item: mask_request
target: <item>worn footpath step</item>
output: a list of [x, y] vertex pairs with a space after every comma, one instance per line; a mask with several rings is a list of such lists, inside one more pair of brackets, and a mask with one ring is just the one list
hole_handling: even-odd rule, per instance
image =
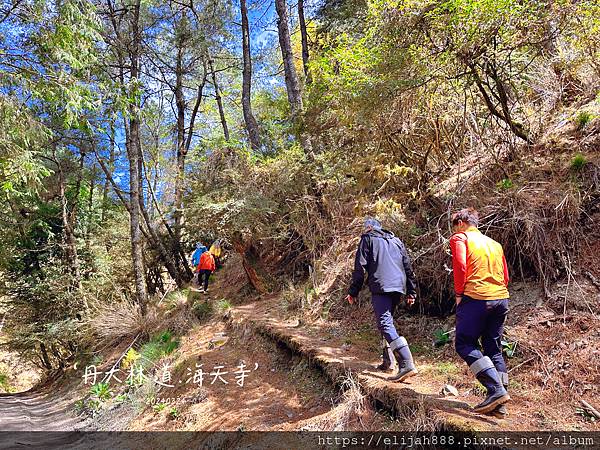
[[373, 360], [378, 356], [355, 346], [344, 346], [343, 341], [333, 338], [324, 338], [317, 327], [303, 324], [299, 325], [298, 320], [287, 320], [277, 317], [275, 312], [277, 299], [266, 299], [235, 307], [228, 317], [231, 326], [250, 326], [257, 332], [270, 337], [285, 345], [291, 350], [305, 356], [314, 364], [321, 368], [333, 382], [337, 383], [349, 372], [358, 380], [365, 393], [385, 409], [399, 415], [422, 406], [439, 424], [439, 430], [472, 432], [473, 431], [503, 431], [520, 429], [512, 416], [502, 420], [474, 413], [470, 405], [456, 397], [444, 397], [440, 392], [442, 385], [427, 379], [427, 375], [417, 374], [401, 384], [385, 380], [389, 375], [374, 369]]

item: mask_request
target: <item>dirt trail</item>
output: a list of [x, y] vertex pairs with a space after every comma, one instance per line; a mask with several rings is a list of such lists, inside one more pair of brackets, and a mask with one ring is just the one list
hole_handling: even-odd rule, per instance
[[[179, 348], [166, 363], [172, 368], [173, 388], [162, 388], [153, 394], [164, 406], [158, 408], [144, 402], [139, 409], [131, 403], [108, 403], [99, 417], [87, 423], [74, 416], [73, 404], [81, 395], [81, 379], [74, 376], [62, 382], [59, 389], [48, 386], [20, 394], [0, 395], [0, 430], [26, 431], [39, 430], [122, 430], [151, 431], [166, 430], [191, 431], [242, 430], [247, 431], [338, 430], [367, 429], [374, 430], [411, 429], [414, 420], [429, 419], [427, 426], [439, 429], [463, 431], [512, 431], [565, 429], [564, 424], [545, 425], [536, 419], [536, 415], [549, 413], [556, 405], [544, 405], [544, 398], [534, 401], [528, 391], [513, 391], [509, 418], [502, 420], [473, 413], [470, 406], [482, 400], [475, 390], [462, 386], [459, 397], [444, 397], [439, 393], [445, 381], [434, 373], [441, 364], [454, 364], [444, 355], [415, 354], [421, 373], [404, 383], [387, 382], [387, 375], [373, 369], [378, 357], [370, 341], [333, 331], [327, 320], [308, 325], [291, 318], [280, 297], [273, 294], [235, 306], [226, 312], [218, 310], [218, 302], [226, 292], [225, 278], [218, 278], [207, 297], [194, 291], [191, 296], [202, 302], [209, 301], [217, 311], [181, 336]], [[359, 417], [360, 427], [347, 419], [357, 415], [351, 406], [346, 405], [335, 385], [351, 373], [363, 390], [379, 406], [391, 412], [401, 420], [393, 421], [373, 410], [368, 417]], [[243, 387], [236, 384], [235, 372], [243, 362], [250, 371]], [[200, 365], [204, 372], [203, 386], [187, 381]], [[223, 366], [225, 382], [213, 379], [211, 373], [219, 366]], [[595, 426], [569, 421], [569, 425], [591, 430]], [[126, 348], [125, 342], [122, 348], [115, 348], [111, 360], [115, 360]], [[374, 337], [375, 328], [364, 333]], [[462, 364], [455, 376], [462, 377]], [[413, 342], [410, 330], [406, 337]]]
[[277, 301], [262, 301], [236, 307], [232, 319], [234, 323], [249, 323], [259, 331], [272, 336], [288, 345], [295, 350], [305, 355], [325, 370], [334, 381], [349, 371], [354, 374], [368, 394], [392, 410], [397, 410], [404, 401], [423, 402], [427, 409], [433, 409], [439, 420], [445, 422], [447, 427], [465, 430], [505, 429], [510, 430], [519, 429], [518, 421], [511, 419], [501, 421], [473, 413], [468, 402], [474, 403], [477, 398], [445, 398], [439, 395], [441, 385], [431, 383], [422, 375], [414, 376], [405, 383], [393, 383], [386, 380], [387, 375], [374, 369], [376, 355], [356, 346], [348, 347], [343, 340], [327, 337], [315, 326], [299, 325], [297, 320], [287, 320], [277, 316]]
[[[233, 311], [231, 320], [233, 324], [244, 324], [252, 326], [256, 331], [268, 335], [304, 355], [320, 367], [335, 381], [341, 375], [349, 371], [353, 373], [369, 396], [396, 413], [411, 407], [422, 405], [439, 423], [442, 428], [459, 431], [532, 431], [542, 429], [565, 429], [564, 423], [559, 423], [553, 426], [541, 425], [536, 416], [551, 413], [555, 405], [546, 404], [542, 401], [533, 404], [527, 393], [511, 392], [513, 400], [509, 405], [510, 415], [502, 420], [489, 416], [475, 414], [470, 406], [479, 403], [482, 398], [471, 389], [462, 390], [459, 397], [444, 397], [440, 392], [444, 382], [431, 376], [431, 365], [437, 363], [425, 357], [415, 357], [418, 367], [425, 370], [403, 383], [390, 382], [386, 380], [387, 375], [374, 369], [378, 355], [365, 346], [353, 344], [349, 346], [343, 336], [333, 336], [328, 332], [326, 324], [320, 325], [300, 324], [297, 319], [285, 319], [286, 313], [279, 298], [274, 295], [254, 302], [238, 306]], [[580, 422], [569, 426], [584, 429], [585, 425]], [[596, 429], [596, 425], [590, 423], [586, 429]], [[573, 408], [569, 405], [564, 405], [569, 413]]]
[[[139, 417], [129, 424], [128, 430], [228, 431], [286, 431], [330, 428], [336, 425], [352, 428], [353, 424], [339, 420], [337, 408], [342, 409], [347, 406], [340, 399], [340, 393], [320, 371], [310, 368], [306, 360], [277, 345], [274, 341], [255, 334], [248, 329], [230, 327], [219, 316], [206, 323], [197, 326], [183, 337], [177, 357], [171, 363], [175, 388], [160, 390], [157, 399], [176, 399], [166, 408], [158, 412], [149, 406]], [[191, 375], [189, 369], [201, 365], [205, 373], [202, 387], [185, 382]], [[362, 422], [377, 429], [385, 426], [386, 417], [371, 413], [369, 417], [361, 417]], [[241, 363], [245, 364], [250, 371], [242, 386], [238, 385], [238, 370]], [[209, 374], [219, 366], [223, 366], [223, 381]], [[177, 416], [173, 417], [170, 413], [172, 407], [176, 408]]]
[[55, 384], [36, 388], [26, 392], [15, 394], [0, 394], [0, 431], [74, 431], [84, 427], [84, 422], [73, 414], [73, 399], [69, 396], [70, 388], [74, 388], [74, 384], [70, 383], [57, 389]]
[[[182, 339], [177, 358], [171, 363], [174, 388], [162, 388], [156, 397], [169, 403], [164, 410], [156, 411], [150, 408], [130, 425], [130, 430], [192, 430], [197, 431], [276, 430], [298, 423], [309, 416], [329, 410], [327, 396], [311, 395], [310, 387], [327, 395], [327, 386], [323, 381], [315, 378], [305, 380], [301, 383], [292, 384], [293, 371], [284, 367], [285, 363], [273, 348], [269, 348], [268, 344], [250, 336], [232, 334], [221, 321], [215, 320], [197, 327]], [[202, 387], [193, 380], [194, 372], [201, 367], [203, 371]], [[242, 363], [247, 367], [243, 369], [248, 371], [241, 387], [239, 383], [239, 368]], [[169, 412], [173, 407], [177, 409], [177, 417], [170, 416]], [[223, 376], [210, 375], [220, 370]]]
[[[179, 349], [163, 362], [170, 367], [173, 388], [159, 388], [153, 395], [153, 402], [145, 401], [140, 405], [108, 401], [96, 417], [86, 420], [75, 416], [74, 403], [89, 390], [73, 372], [56, 383], [18, 394], [0, 395], [0, 431], [121, 431], [280, 431], [352, 428], [357, 419], [368, 428], [383, 429], [391, 426], [386, 417], [369, 410], [359, 418], [345, 413], [353, 406], [344, 404], [344, 399], [323, 373], [310, 367], [306, 360], [292, 353], [272, 340], [255, 334], [249, 329], [228, 326], [220, 312], [181, 335]], [[200, 364], [204, 372], [203, 386], [188, 381]], [[243, 362], [249, 370], [242, 386], [237, 384], [239, 366]], [[107, 369], [124, 348], [117, 348], [104, 363]], [[223, 378], [215, 380], [211, 374], [217, 366], [222, 366]], [[200, 300], [215, 303], [218, 292], [213, 296], [202, 296]], [[27, 445], [42, 444], [44, 436], [41, 441], [27, 440]], [[118, 385], [113, 385], [113, 400], [118, 392]], [[165, 405], [157, 408], [157, 403]]]

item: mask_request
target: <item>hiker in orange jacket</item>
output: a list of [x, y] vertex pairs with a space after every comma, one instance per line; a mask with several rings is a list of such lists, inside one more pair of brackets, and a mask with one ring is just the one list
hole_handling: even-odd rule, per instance
[[[468, 365], [473, 374], [487, 388], [487, 395], [484, 401], [474, 408], [476, 412], [493, 415], [500, 418], [507, 414], [504, 404], [510, 400], [507, 390], [508, 384], [508, 377], [506, 365], [502, 355], [501, 341], [504, 323], [508, 313], [508, 302], [509, 294], [507, 287], [509, 280], [507, 266], [502, 247], [499, 243], [481, 233], [477, 228], [479, 219], [477, 211], [470, 207], [459, 211], [452, 216], [452, 225], [454, 233], [450, 240], [456, 301], [456, 328], [455, 347], [457, 352]], [[479, 344], [481, 340], [481, 350]]]
[[201, 287], [203, 283], [204, 285], [203, 293], [207, 294], [208, 290], [209, 277], [216, 268], [215, 261], [214, 257], [210, 251], [208, 251], [201, 254], [198, 266], [199, 278], [198, 282]]

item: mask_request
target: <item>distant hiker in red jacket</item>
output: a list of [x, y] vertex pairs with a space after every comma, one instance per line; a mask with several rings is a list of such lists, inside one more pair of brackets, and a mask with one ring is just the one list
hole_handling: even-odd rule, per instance
[[198, 282], [201, 287], [204, 282], [204, 288], [203, 292], [206, 294], [208, 290], [209, 277], [216, 268], [215, 261], [214, 257], [210, 251], [202, 253], [198, 266], [199, 278]]
[[509, 277], [502, 245], [478, 231], [478, 212], [470, 207], [457, 212], [452, 217], [452, 225], [454, 233], [450, 239], [456, 300], [456, 330], [455, 347], [457, 352], [465, 361], [474, 375], [487, 388], [487, 395], [484, 401], [474, 408], [476, 412], [488, 414], [501, 418], [507, 414], [504, 404], [510, 400], [507, 390], [508, 384], [508, 372], [502, 354], [501, 340], [503, 332], [503, 326], [508, 313], [508, 303], [509, 293], [507, 288]]

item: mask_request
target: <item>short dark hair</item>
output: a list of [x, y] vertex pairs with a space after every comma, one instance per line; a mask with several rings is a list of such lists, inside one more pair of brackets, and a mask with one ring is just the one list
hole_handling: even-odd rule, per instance
[[465, 222], [477, 227], [479, 223], [479, 214], [474, 208], [470, 207], [466, 208], [460, 210], [452, 215], [451, 221], [453, 226], [457, 225], [459, 221]]

